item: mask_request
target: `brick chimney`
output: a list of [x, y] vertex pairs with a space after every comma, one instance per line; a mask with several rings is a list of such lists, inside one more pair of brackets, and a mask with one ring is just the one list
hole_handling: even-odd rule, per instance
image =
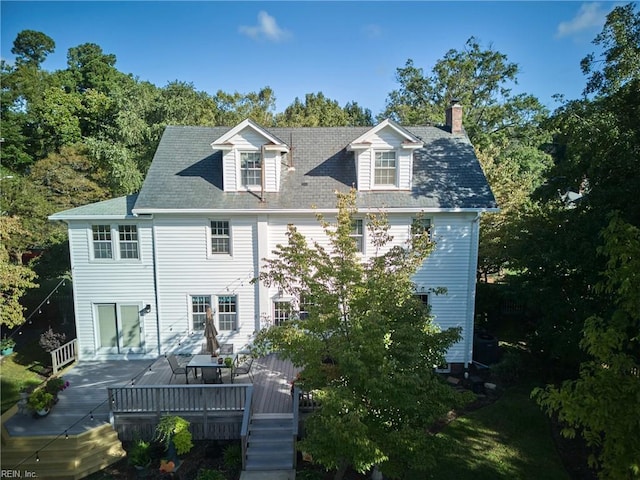
[[445, 123], [448, 128], [452, 134], [463, 134], [462, 117], [462, 107], [455, 98], [451, 103], [450, 107], [446, 111], [446, 116]]

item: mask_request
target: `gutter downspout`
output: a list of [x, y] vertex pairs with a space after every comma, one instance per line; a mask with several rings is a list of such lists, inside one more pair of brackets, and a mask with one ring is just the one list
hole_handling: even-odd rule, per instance
[[476, 276], [478, 261], [479, 227], [480, 213], [477, 213], [475, 217], [471, 222], [471, 245], [469, 259], [468, 289], [466, 318], [468, 323], [468, 328], [465, 337], [465, 370], [468, 370], [473, 361], [473, 341], [475, 318], [474, 320], [476, 289]]
[[156, 240], [155, 218], [152, 217], [151, 225], [152, 233], [152, 247], [153, 267], [154, 289], [156, 320], [157, 340], [157, 344], [158, 356], [162, 355], [161, 348], [160, 312], [158, 293], [158, 273], [157, 269], [158, 261], [157, 257]]

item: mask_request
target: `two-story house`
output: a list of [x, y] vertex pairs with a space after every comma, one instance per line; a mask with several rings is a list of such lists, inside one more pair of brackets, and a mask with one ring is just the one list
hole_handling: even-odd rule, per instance
[[[402, 243], [409, 237], [412, 220], [421, 214], [438, 246], [415, 276], [416, 293], [429, 303], [440, 327], [462, 326], [464, 339], [449, 350], [447, 361], [460, 366], [471, 362], [479, 214], [496, 209], [496, 203], [469, 140], [462, 129], [462, 108], [454, 104], [448, 111], [445, 126], [402, 127], [388, 119], [372, 127], [265, 128], [247, 119], [234, 127], [166, 127], [140, 193], [63, 211], [49, 217], [68, 224], [74, 292], [74, 304], [80, 359], [156, 357], [169, 351], [192, 352], [201, 350], [206, 306], [212, 306], [220, 341], [241, 349], [264, 324], [281, 322], [289, 313], [286, 294], [251, 282], [278, 243], [285, 243], [287, 225], [293, 223], [308, 237], [323, 242], [324, 233], [315, 216], [318, 211], [329, 217], [336, 212], [336, 192], [356, 187], [359, 218], [355, 219], [353, 235], [364, 258], [373, 253], [367, 234], [365, 213], [386, 211], [395, 243]], [[435, 287], [445, 287], [448, 293], [436, 296], [426, 293]]]

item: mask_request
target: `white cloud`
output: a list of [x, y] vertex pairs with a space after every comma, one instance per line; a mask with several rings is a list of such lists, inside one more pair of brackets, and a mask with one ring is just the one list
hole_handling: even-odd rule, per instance
[[572, 19], [568, 21], [562, 22], [557, 26], [556, 37], [561, 38], [578, 34], [586, 30], [599, 29], [604, 25], [608, 12], [602, 9], [602, 4], [595, 2], [597, 3], [586, 3], [582, 4], [576, 16]]
[[277, 25], [276, 19], [265, 11], [260, 11], [258, 15], [258, 25], [254, 26], [239, 26], [239, 32], [253, 39], [265, 39], [276, 42], [287, 39], [291, 36], [290, 32], [282, 29]]

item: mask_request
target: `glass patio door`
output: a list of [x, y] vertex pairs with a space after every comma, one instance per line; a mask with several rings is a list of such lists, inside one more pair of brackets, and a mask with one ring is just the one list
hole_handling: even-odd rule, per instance
[[96, 308], [98, 331], [98, 349], [103, 352], [120, 354], [125, 353], [138, 353], [142, 352], [142, 338], [139, 309], [139, 305], [97, 304]]

